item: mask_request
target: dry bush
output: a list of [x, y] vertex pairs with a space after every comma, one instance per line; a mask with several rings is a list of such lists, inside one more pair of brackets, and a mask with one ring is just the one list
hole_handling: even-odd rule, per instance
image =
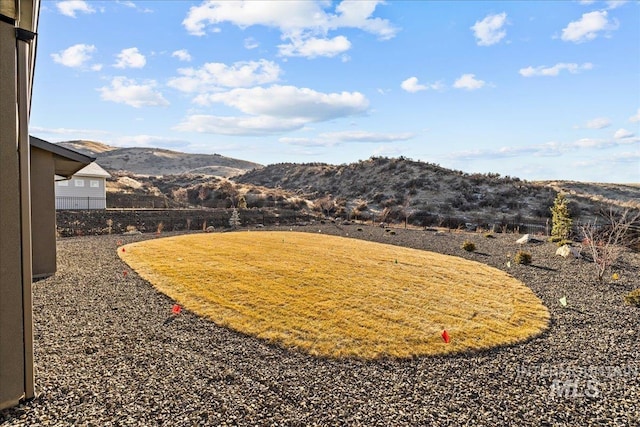
[[476, 247], [474, 243], [468, 240], [465, 240], [462, 245], [461, 248], [465, 250], [465, 251], [472, 252], [476, 250]]
[[[593, 261], [598, 281], [602, 281], [606, 271], [616, 263], [626, 248], [632, 247], [639, 242], [637, 234], [638, 224], [640, 221], [640, 211], [636, 212], [626, 210], [621, 213], [617, 213], [610, 209], [609, 211], [601, 214], [602, 220], [602, 225], [597, 224], [597, 219], [580, 227], [580, 230], [584, 238], [582, 244]], [[635, 231], [636, 235], [632, 236], [632, 231]]]
[[515, 254], [514, 258], [514, 262], [517, 264], [527, 265], [531, 264], [532, 260], [532, 257], [530, 253], [525, 251], [520, 250]]

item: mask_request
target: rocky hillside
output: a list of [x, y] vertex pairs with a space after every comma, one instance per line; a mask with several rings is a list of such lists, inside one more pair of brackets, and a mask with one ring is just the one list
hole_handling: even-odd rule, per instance
[[565, 181], [541, 181], [540, 184], [547, 186], [557, 191], [566, 193], [572, 197], [615, 205], [623, 208], [640, 209], [640, 183], [632, 184], [591, 183], [587, 182]]
[[235, 178], [236, 182], [297, 192], [300, 196], [314, 201], [325, 211], [365, 218], [374, 216], [381, 219], [402, 220], [406, 217], [415, 224], [432, 224], [445, 217], [455, 216], [473, 223], [482, 223], [486, 221], [544, 221], [550, 216], [549, 209], [557, 192], [563, 190], [569, 193], [570, 205], [572, 216], [577, 219], [588, 220], [610, 204], [620, 207], [634, 207], [632, 200], [637, 201], [639, 186], [609, 186], [606, 197], [597, 197], [596, 188], [580, 188], [577, 184], [542, 182], [538, 183], [524, 181], [514, 177], [502, 177], [497, 174], [470, 174], [444, 168], [438, 165], [401, 158], [394, 159], [378, 157], [347, 165], [309, 164], [278, 164], [251, 171]]
[[550, 188], [529, 184], [517, 178], [503, 177], [493, 174], [469, 174], [444, 168], [437, 165], [400, 158], [394, 159], [378, 157], [346, 165], [308, 164], [279, 164], [248, 172], [235, 178], [237, 182], [293, 191], [297, 191], [301, 196], [323, 203], [331, 209], [348, 212], [355, 216], [376, 216], [382, 219], [402, 219], [406, 216], [414, 218], [414, 222], [432, 223], [436, 217], [456, 215], [468, 219], [470, 223], [480, 218], [546, 218], [556, 192]]
[[197, 174], [212, 175], [226, 177], [231, 177], [262, 166], [256, 163], [227, 157], [216, 154], [191, 154], [156, 148], [119, 148], [92, 141], [66, 141], [57, 144], [97, 158], [96, 161], [109, 172], [124, 171], [140, 175], [164, 175]]
[[463, 223], [481, 224], [510, 223], [544, 223], [550, 216], [549, 208], [560, 190], [568, 194], [572, 217], [580, 221], [590, 220], [599, 212], [611, 207], [640, 209], [640, 185], [599, 184], [564, 181], [528, 182], [515, 177], [502, 177], [497, 174], [470, 174], [404, 158], [375, 157], [352, 164], [334, 165], [318, 163], [302, 164], [282, 163], [264, 167], [255, 163], [214, 155], [189, 154], [154, 148], [119, 148], [92, 141], [70, 141], [59, 144], [95, 157], [114, 176], [108, 182], [108, 206], [113, 207], [225, 207], [241, 205], [250, 208], [275, 207], [312, 210], [330, 216], [386, 222], [405, 221], [420, 226]]

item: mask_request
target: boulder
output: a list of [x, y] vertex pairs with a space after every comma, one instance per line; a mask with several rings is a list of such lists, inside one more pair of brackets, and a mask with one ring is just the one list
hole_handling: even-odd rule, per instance
[[525, 235], [516, 241], [516, 243], [523, 244], [528, 243], [531, 241], [531, 237], [530, 234], [525, 234]]
[[209, 226], [204, 230], [208, 233], [213, 232], [215, 231], [215, 227], [211, 226]]
[[573, 247], [569, 245], [563, 245], [556, 250], [556, 254], [565, 258], [572, 256], [575, 258], [579, 258], [581, 256], [580, 251], [578, 248]]

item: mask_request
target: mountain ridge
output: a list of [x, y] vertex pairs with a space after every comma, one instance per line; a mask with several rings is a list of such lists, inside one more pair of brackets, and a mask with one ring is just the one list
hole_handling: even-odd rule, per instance
[[197, 154], [185, 153], [166, 149], [147, 147], [114, 147], [100, 142], [83, 140], [62, 141], [57, 144], [77, 151], [81, 153], [95, 157], [98, 164], [110, 172], [125, 171], [140, 175], [176, 175], [193, 173], [229, 177], [243, 173], [248, 170], [263, 167], [257, 163], [223, 156], [219, 154]]
[[156, 206], [207, 207], [229, 207], [244, 198], [248, 208], [265, 206], [315, 210], [324, 214], [353, 218], [411, 222], [417, 225], [433, 225], [446, 218], [455, 217], [474, 224], [489, 219], [504, 221], [530, 220], [544, 223], [550, 216], [549, 209], [558, 191], [568, 194], [573, 217], [588, 221], [603, 210], [613, 207], [617, 209], [640, 209], [640, 184], [606, 184], [569, 181], [528, 181], [492, 173], [480, 174], [448, 169], [436, 164], [401, 158], [374, 157], [349, 164], [335, 165], [323, 163], [279, 163], [265, 166], [216, 154], [209, 155], [189, 154], [158, 148], [120, 148], [93, 141], [68, 141], [60, 144], [96, 157], [98, 162], [114, 175], [107, 184], [108, 193], [114, 202], [110, 206], [133, 206], [133, 199]]

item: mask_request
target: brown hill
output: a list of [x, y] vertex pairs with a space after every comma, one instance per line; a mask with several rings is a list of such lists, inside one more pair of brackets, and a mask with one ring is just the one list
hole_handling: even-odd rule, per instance
[[498, 174], [470, 174], [404, 158], [373, 157], [367, 160], [345, 165], [280, 163], [263, 167], [259, 164], [218, 155], [190, 154], [155, 148], [119, 148], [92, 141], [67, 141], [59, 144], [96, 157], [99, 163], [114, 175], [108, 184], [110, 207], [173, 207], [177, 206], [228, 207], [243, 199], [249, 207], [285, 207], [295, 209], [312, 209], [331, 216], [382, 221], [405, 221], [417, 225], [439, 225], [453, 220], [464, 223], [487, 224], [524, 222], [544, 224], [550, 216], [549, 209], [558, 191], [568, 193], [572, 217], [580, 221], [590, 220], [599, 212], [611, 207], [640, 209], [640, 185], [605, 184], [564, 181], [528, 182], [515, 177], [502, 177]]
[[[292, 191], [321, 205], [325, 204], [324, 210], [362, 218], [374, 217], [381, 220], [403, 220], [407, 218], [416, 225], [431, 225], [451, 217], [478, 224], [495, 222], [543, 222], [550, 217], [549, 209], [557, 192], [564, 189], [556, 183], [524, 181], [514, 177], [502, 177], [497, 174], [468, 174], [461, 171], [447, 169], [435, 164], [414, 161], [402, 157], [396, 159], [373, 157], [367, 160], [347, 165], [309, 164], [278, 164], [251, 171], [234, 178], [236, 182]], [[609, 184], [582, 186], [565, 184], [569, 196], [572, 218], [584, 221], [589, 220], [600, 211], [611, 205], [617, 207], [634, 207], [629, 201], [638, 199], [640, 187]], [[606, 188], [608, 197], [597, 197], [598, 191]]]
[[82, 153], [96, 157], [96, 161], [104, 168], [111, 172], [124, 171], [140, 175], [175, 175], [192, 173], [228, 177], [234, 176], [255, 168], [259, 168], [263, 165], [247, 161], [227, 157], [216, 154], [191, 154], [156, 148], [124, 148], [114, 147], [94, 141], [78, 141], [59, 142], [58, 144], [73, 149]]

